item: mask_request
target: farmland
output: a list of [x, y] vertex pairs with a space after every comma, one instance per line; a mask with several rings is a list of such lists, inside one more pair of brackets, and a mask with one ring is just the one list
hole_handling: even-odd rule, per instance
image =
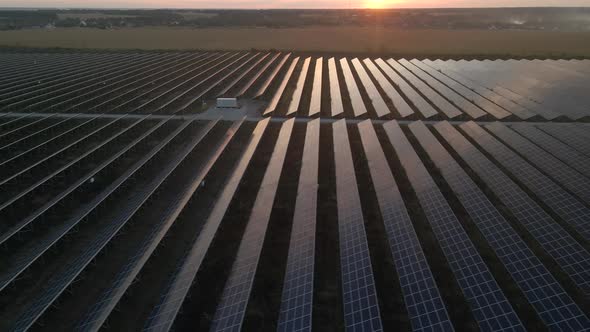
[[312, 27], [275, 29], [262, 27], [208, 28], [193, 29], [189, 28], [119, 28], [112, 30], [73, 28], [61, 28], [50, 30], [41, 29], [9, 31], [0, 31], [0, 46], [25, 47], [51, 47], [93, 49], [129, 49], [152, 50], [156, 49], [177, 50], [197, 49], [212, 50], [233, 50], [268, 49], [349, 54], [380, 55], [391, 54], [399, 56], [420, 57], [460, 56], [467, 57], [590, 57], [590, 32], [578, 31], [543, 31], [537, 30], [523, 31], [457, 30], [433, 29], [407, 29], [376, 27], [351, 27]]
[[[287, 51], [246, 50], [230, 51], [8, 51], [0, 54], [0, 285], [0, 331], [110, 330], [114, 331], [227, 330], [331, 331], [363, 329], [375, 331], [422, 331], [430, 328], [446, 331], [554, 330], [587, 331], [590, 327], [590, 135], [590, 60], [437, 60]], [[214, 106], [216, 97], [238, 98], [241, 109], [225, 109]]]

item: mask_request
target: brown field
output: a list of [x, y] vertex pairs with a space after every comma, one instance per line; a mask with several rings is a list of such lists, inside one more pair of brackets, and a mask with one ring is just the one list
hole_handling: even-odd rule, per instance
[[92, 19], [113, 19], [122, 18], [120, 19], [127, 18], [135, 17], [137, 16], [127, 15], [104, 14], [102, 13], [59, 13], [57, 14], [59, 19], [85, 19], [83, 20]]
[[318, 27], [316, 28], [291, 28], [281, 29], [259, 28], [213, 28], [199, 29], [177, 28], [133, 28], [113, 30], [82, 29], [28, 30], [0, 32], [0, 45], [20, 47], [47, 47], [109, 49], [192, 49], [225, 50], [266, 49], [345, 53], [374, 54], [390, 54], [412, 56], [521, 56], [556, 57], [561, 56], [576, 57], [590, 57], [590, 32], [524, 31], [450, 30], [406, 30], [379, 28], [341, 27], [336, 28]]

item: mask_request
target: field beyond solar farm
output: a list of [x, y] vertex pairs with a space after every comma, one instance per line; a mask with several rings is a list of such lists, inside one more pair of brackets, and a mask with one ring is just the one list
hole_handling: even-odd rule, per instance
[[201, 29], [152, 27], [154, 28], [125, 28], [109, 30], [73, 28], [43, 29], [34, 29], [0, 32], [0, 46], [25, 47], [51, 47], [81, 49], [136, 49], [151, 50], [158, 49], [177, 50], [181, 49], [232, 50], [269, 49], [312, 52], [328, 52], [346, 54], [382, 54], [418, 57], [424, 56], [481, 57], [590, 57], [590, 32], [530, 31], [505, 30], [501, 31], [479, 30], [404, 29], [369, 27], [313, 27], [273, 29], [269, 28], [205, 28]]

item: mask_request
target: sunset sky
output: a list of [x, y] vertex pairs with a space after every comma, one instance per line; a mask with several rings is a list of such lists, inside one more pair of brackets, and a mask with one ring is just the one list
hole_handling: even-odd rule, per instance
[[54, 7], [65, 8], [347, 8], [351, 7], [358, 8], [413, 8], [436, 7], [517, 7], [550, 6], [590, 6], [590, 0], [220, 0], [115, 0], [0, 0], [0, 7]]

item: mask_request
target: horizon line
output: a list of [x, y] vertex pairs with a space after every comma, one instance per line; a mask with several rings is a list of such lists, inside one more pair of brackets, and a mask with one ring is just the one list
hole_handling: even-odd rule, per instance
[[509, 6], [487, 7], [474, 6], [470, 7], [396, 7], [378, 8], [356, 7], [351, 8], [341, 7], [312, 8], [306, 7], [259, 7], [255, 8], [233, 7], [221, 7], [217, 8], [197, 7], [48, 7], [20, 7], [14, 6], [0, 7], [0, 10], [8, 9], [15, 10], [21, 9], [30, 10], [45, 10], [49, 9], [58, 10], [373, 10], [377, 11], [382, 10], [410, 10], [433, 9], [529, 9], [550, 8], [557, 9], [561, 8], [565, 9], [580, 8], [590, 8], [590, 4], [586, 6], [581, 6], [577, 5], [573, 6], [554, 6], [550, 5], [540, 6]]

